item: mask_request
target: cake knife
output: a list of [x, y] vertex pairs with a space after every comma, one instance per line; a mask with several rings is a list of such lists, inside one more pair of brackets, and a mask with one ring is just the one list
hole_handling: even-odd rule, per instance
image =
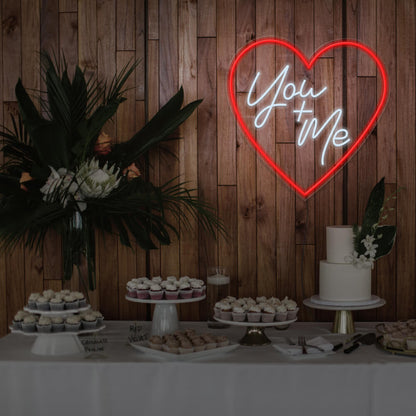
[[337, 344], [333, 347], [333, 351], [336, 351], [347, 345], [352, 342], [353, 342], [362, 336], [362, 334], [361, 333], [357, 333], [352, 337], [346, 340], [345, 342]]
[[367, 333], [361, 337], [356, 340], [353, 345], [343, 351], [347, 354], [350, 353], [356, 349], [361, 345], [371, 345], [375, 343], [376, 341], [376, 337], [375, 333]]

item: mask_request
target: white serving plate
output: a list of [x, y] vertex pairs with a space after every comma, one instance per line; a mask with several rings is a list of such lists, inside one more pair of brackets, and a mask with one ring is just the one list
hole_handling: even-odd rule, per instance
[[344, 306], [348, 307], [365, 306], [369, 306], [380, 303], [380, 299], [377, 295], [372, 295], [370, 299], [362, 301], [330, 301], [321, 299], [319, 295], [314, 295], [310, 298], [310, 302], [314, 303], [318, 305], [331, 306], [339, 307]]
[[249, 321], [239, 322], [231, 320], [225, 320], [215, 317], [214, 318], [215, 320], [222, 323], [234, 326], [251, 327], [265, 327], [263, 328], [271, 327], [275, 327], [284, 326], [288, 325], [297, 321], [297, 318], [291, 320], [283, 321], [274, 321], [269, 323], [259, 322], [247, 322]]
[[45, 333], [36, 331], [34, 332], [26, 332], [22, 330], [17, 330], [10, 326], [11, 333], [20, 334], [27, 336], [39, 336], [37, 337], [44, 336], [48, 337], [57, 336], [80, 335], [89, 333], [93, 333], [98, 332], [104, 329], [106, 325], [102, 325], [96, 328], [90, 329], [81, 329], [77, 331], [69, 331], [51, 332]]
[[126, 294], [125, 299], [129, 301], [138, 303], [155, 304], [167, 305], [170, 304], [180, 304], [196, 302], [206, 299], [206, 295], [200, 296], [202, 297], [197, 297], [186, 299], [180, 299], [180, 298], [173, 300], [162, 299], [160, 300], [145, 299], [141, 299], [130, 297]]
[[154, 349], [148, 347], [148, 341], [143, 341], [136, 343], [129, 343], [133, 348], [146, 354], [147, 355], [155, 357], [161, 359], [177, 361], [186, 361], [195, 359], [206, 358], [220, 354], [226, 353], [234, 350], [239, 347], [239, 344], [230, 344], [224, 347], [218, 347], [213, 349], [196, 352], [189, 353], [185, 354], [176, 354]]
[[33, 314], [47, 316], [62, 316], [69, 315], [89, 310], [92, 306], [88, 305], [85, 307], [73, 309], [65, 309], [61, 311], [52, 311], [50, 310], [44, 311], [36, 309], [32, 309], [26, 306], [23, 309], [28, 312]]

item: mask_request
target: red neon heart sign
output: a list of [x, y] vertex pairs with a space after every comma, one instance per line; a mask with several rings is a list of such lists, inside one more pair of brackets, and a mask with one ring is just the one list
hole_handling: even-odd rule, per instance
[[[365, 45], [359, 42], [347, 40], [343, 41], [336, 41], [328, 44], [319, 49], [309, 60], [293, 45], [283, 40], [272, 38], [266, 38], [250, 43], [237, 54], [230, 68], [228, 76], [228, 92], [233, 112], [243, 132], [260, 157], [290, 186], [301, 196], [305, 198], [311, 195], [318, 189], [336, 172], [342, 167], [357, 150], [364, 141], [374, 126], [386, 103], [388, 94], [388, 80], [385, 68], [381, 61], [373, 51]], [[237, 103], [235, 89], [235, 80], [236, 70], [243, 57], [249, 52], [258, 47], [267, 44], [272, 44], [281, 46], [291, 51], [303, 64], [308, 71], [313, 67], [319, 58], [331, 49], [340, 48], [355, 48], [367, 54], [376, 64], [381, 76], [381, 85], [382, 89], [379, 100], [372, 115], [363, 129], [342, 157], [308, 188], [304, 189], [298, 184], [281, 169], [258, 142], [250, 131], [239, 110]]]

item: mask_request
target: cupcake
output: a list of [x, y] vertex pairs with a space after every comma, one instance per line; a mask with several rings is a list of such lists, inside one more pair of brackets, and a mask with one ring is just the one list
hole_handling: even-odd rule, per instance
[[71, 291], [67, 289], [64, 289], [59, 292], [62, 296], [62, 297], [67, 296], [71, 294]]
[[295, 301], [291, 300], [284, 300], [282, 303], [286, 306], [287, 310], [287, 320], [291, 320], [296, 318], [298, 310], [299, 310]]
[[214, 316], [218, 318], [221, 318], [221, 306], [222, 302], [217, 302], [214, 306]]
[[99, 328], [102, 324], [104, 320], [104, 318], [101, 312], [97, 311], [91, 311], [90, 313], [94, 315], [97, 319], [97, 325]]
[[145, 283], [139, 283], [138, 285], [137, 283], [136, 295], [138, 299], [147, 299], [150, 297], [149, 292], [149, 285]]
[[24, 311], [21, 310], [17, 312], [12, 322], [12, 328], [15, 330], [22, 330], [22, 324], [24, 320], [25, 317], [28, 316], [28, 313]]
[[223, 320], [232, 320], [232, 308], [230, 304], [226, 302], [222, 302], [220, 308], [220, 318]]
[[30, 314], [30, 315], [25, 316], [21, 325], [24, 332], [35, 332], [36, 330], [36, 318], [34, 315]]
[[276, 321], [282, 322], [287, 320], [287, 309], [285, 305], [283, 304], [282, 304], [276, 307], [276, 316], [275, 314]]
[[207, 350], [213, 349], [217, 347], [217, 344], [216, 339], [213, 335], [209, 334], [204, 334], [200, 336], [204, 341], [206, 345], [205, 345]]
[[49, 300], [55, 296], [55, 291], [50, 289], [48, 290], [44, 290], [42, 294], [42, 296], [48, 299]]
[[64, 310], [65, 306], [65, 304], [62, 298], [60, 297], [53, 297], [49, 302], [50, 310], [53, 311], [60, 311]]
[[36, 303], [38, 298], [41, 296], [39, 293], [31, 293], [28, 300], [28, 307], [31, 309], [36, 309], [37, 307]]
[[272, 305], [266, 304], [263, 309], [262, 312], [261, 318], [262, 322], [266, 323], [270, 323], [274, 321], [276, 312], [275, 308]]
[[251, 305], [247, 313], [247, 318], [248, 322], [259, 322], [261, 318], [261, 308], [257, 305]]
[[160, 284], [163, 280], [161, 276], [157, 276], [155, 277], [154, 277], [151, 279], [152, 283], [159, 284], [160, 286]]
[[136, 298], [137, 296], [137, 286], [138, 284], [132, 281], [128, 281], [126, 287], [127, 291], [127, 295], [132, 298]]
[[192, 296], [195, 298], [203, 296], [203, 289], [204, 283], [202, 280], [196, 279], [190, 283], [190, 285], [192, 289]]
[[80, 329], [81, 325], [81, 317], [78, 315], [71, 315], [67, 317], [65, 321], [65, 330], [68, 331], [77, 331]]
[[179, 350], [179, 354], [186, 354], [194, 352], [194, 349], [192, 343], [188, 340], [182, 340], [180, 343]]
[[50, 333], [52, 330], [52, 323], [50, 318], [49, 317], [41, 316], [39, 319], [39, 320], [36, 325], [37, 331], [40, 333]]
[[216, 343], [218, 347], [224, 347], [228, 345], [229, 345], [229, 339], [227, 337], [223, 336], [217, 336], [216, 339]]
[[169, 283], [166, 285], [165, 292], [165, 298], [168, 300], [174, 300], [178, 299], [179, 291], [175, 284]]
[[206, 344], [204, 340], [200, 337], [193, 337], [191, 341], [194, 351], [197, 352], [204, 351], [206, 348]]
[[173, 338], [169, 338], [166, 342], [162, 347], [163, 351], [170, 353], [177, 354], [179, 353], [180, 342]]
[[43, 296], [39, 296], [36, 302], [36, 309], [42, 311], [46, 311], [50, 310], [49, 301], [49, 299]]
[[63, 317], [59, 316], [55, 316], [57, 317], [51, 317], [52, 328], [52, 332], [61, 332], [64, 330], [65, 326]]
[[179, 297], [182, 299], [188, 299], [192, 298], [192, 295], [193, 291], [190, 285], [190, 283], [186, 282], [182, 282], [179, 287]]
[[178, 281], [177, 280], [176, 276], [168, 276], [166, 279], [166, 281], [172, 284], [173, 284]]
[[150, 286], [149, 293], [150, 299], [155, 300], [159, 300], [163, 299], [164, 292], [159, 284], [155, 283]]
[[63, 299], [65, 303], [65, 309], [69, 310], [73, 310], [78, 308], [79, 304], [79, 301], [71, 294], [63, 297]]
[[82, 321], [82, 327], [84, 330], [88, 330], [97, 328], [97, 318], [94, 314], [90, 313], [87, 313], [83, 315], [82, 318], [81, 323]]
[[83, 308], [87, 306], [87, 301], [83, 293], [81, 292], [73, 292], [72, 294], [75, 299], [78, 300], [78, 308]]
[[149, 347], [156, 350], [162, 350], [163, 341], [161, 337], [159, 336], [151, 336], [149, 339]]
[[179, 278], [179, 283], [190, 283], [191, 280], [189, 276], [183, 276]]
[[237, 305], [233, 307], [232, 312], [232, 317], [233, 321], [240, 322], [241, 322], [245, 321], [246, 317], [246, 313], [243, 307], [241, 306], [237, 306]]
[[265, 296], [261, 296], [256, 298], [256, 303], [260, 304], [261, 303], [265, 303], [267, 302], [267, 298]]

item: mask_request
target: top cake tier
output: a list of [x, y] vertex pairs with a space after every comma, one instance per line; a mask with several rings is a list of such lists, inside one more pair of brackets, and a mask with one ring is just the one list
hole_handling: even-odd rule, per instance
[[344, 225], [340, 225], [336, 226], [326, 226], [326, 236], [327, 258], [327, 262], [332, 263], [343, 264], [350, 262], [345, 260], [352, 255], [354, 249], [353, 240], [353, 230], [352, 226]]

